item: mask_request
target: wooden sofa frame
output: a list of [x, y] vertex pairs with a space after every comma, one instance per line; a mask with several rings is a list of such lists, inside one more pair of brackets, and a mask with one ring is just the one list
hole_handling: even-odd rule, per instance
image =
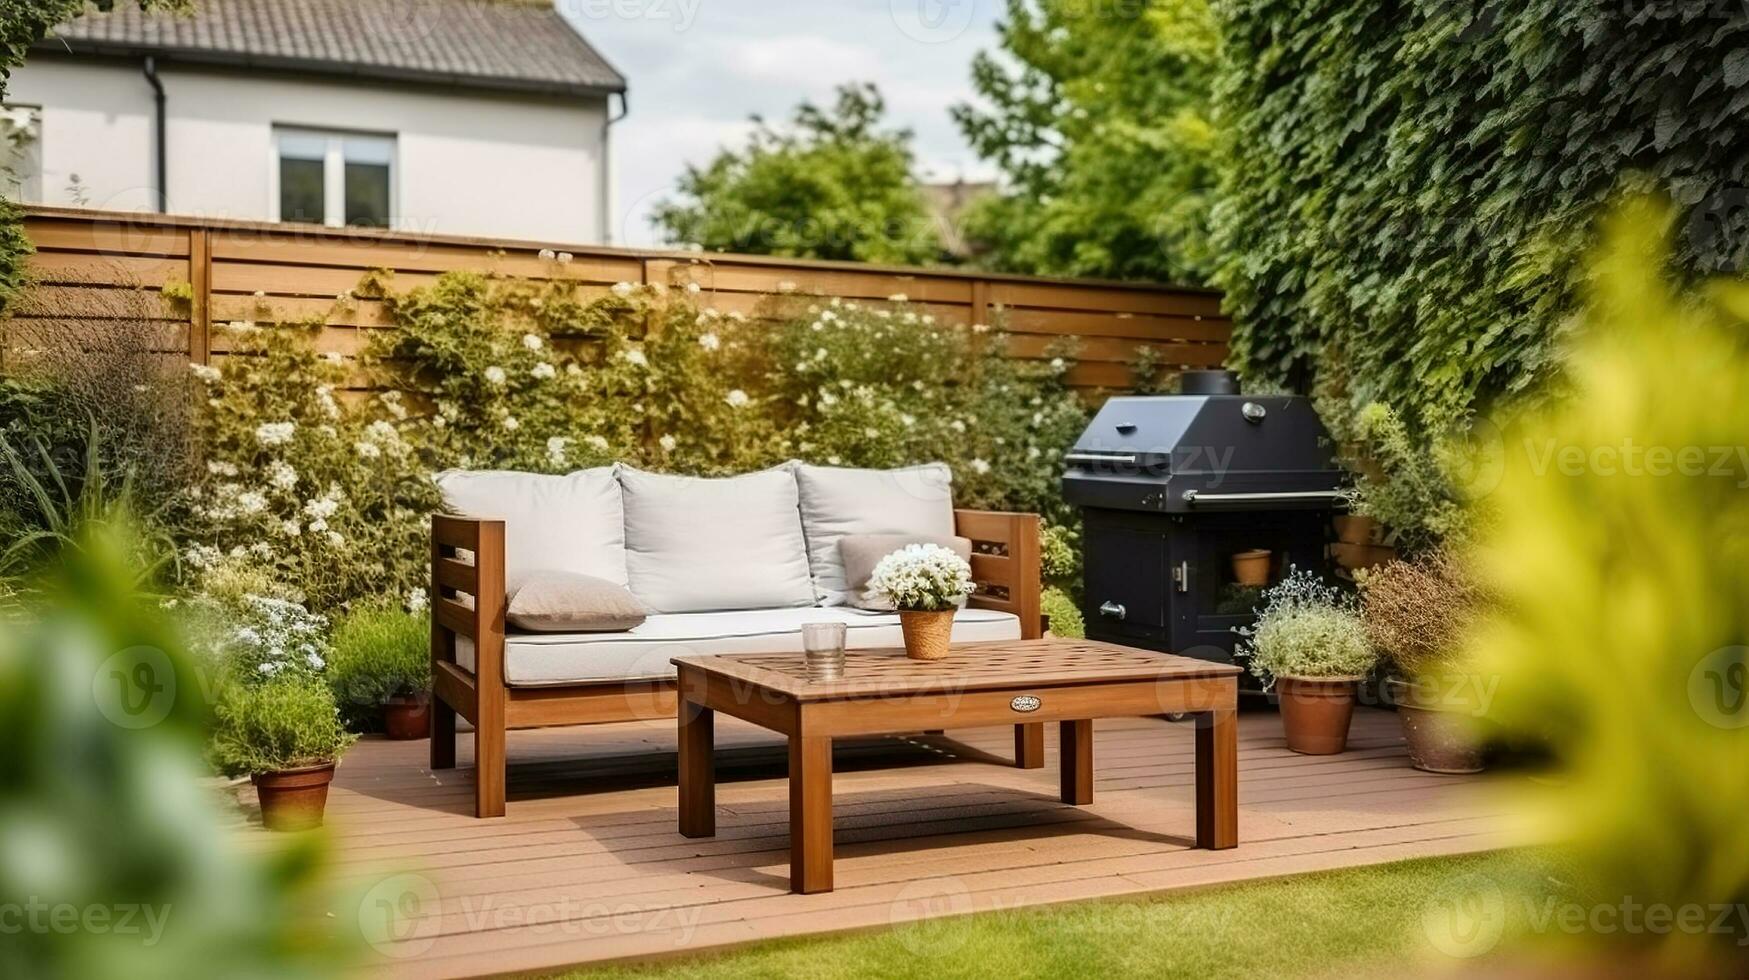
[[[456, 715], [466, 718], [475, 728], [475, 816], [503, 816], [506, 803], [506, 731], [676, 717], [677, 700], [673, 681], [597, 682], [564, 686], [510, 687], [504, 676], [506, 629], [504, 522], [439, 515], [433, 518], [431, 577], [431, 649], [433, 684], [431, 719], [430, 762], [433, 771], [456, 767]], [[974, 542], [973, 576], [980, 586], [970, 605], [1013, 613], [1020, 619], [1023, 639], [1041, 636], [1039, 517], [1031, 514], [957, 510], [956, 532]], [[1043, 724], [1014, 725], [1017, 766], [1030, 769], [1043, 766]], [[476, 650], [473, 673], [456, 663], [456, 639], [470, 637]], [[472, 562], [464, 560], [458, 552], [471, 552]], [[472, 606], [459, 599], [464, 594], [473, 598]]]

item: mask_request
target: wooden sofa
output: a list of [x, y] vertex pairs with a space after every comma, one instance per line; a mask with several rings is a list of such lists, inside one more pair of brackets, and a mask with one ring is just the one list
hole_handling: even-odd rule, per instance
[[[430, 764], [434, 771], [456, 767], [456, 715], [466, 718], [475, 727], [475, 808], [477, 817], [503, 816], [506, 802], [506, 731], [675, 717], [676, 703], [673, 680], [597, 682], [567, 686], [515, 687], [506, 683], [505, 522], [438, 515], [432, 520], [432, 694]], [[973, 576], [980, 586], [970, 605], [1011, 613], [1019, 619], [1023, 638], [1041, 636], [1039, 518], [1032, 514], [955, 510], [956, 533], [974, 542]], [[1043, 765], [1043, 724], [1014, 725], [1016, 762], [1024, 769]], [[458, 637], [472, 641], [474, 669], [470, 671], [456, 660]]]

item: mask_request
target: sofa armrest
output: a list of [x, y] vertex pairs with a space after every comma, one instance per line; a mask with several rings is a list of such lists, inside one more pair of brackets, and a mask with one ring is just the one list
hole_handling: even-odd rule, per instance
[[1011, 612], [1020, 619], [1023, 638], [1036, 638], [1043, 635], [1041, 611], [1040, 517], [1035, 514], [968, 510], [955, 510], [956, 533], [973, 541], [972, 570], [979, 591], [968, 601], [971, 606]]
[[[455, 646], [458, 635], [471, 639], [474, 649], [474, 686], [478, 689], [470, 699], [477, 704], [456, 704], [457, 709], [483, 710], [488, 688], [502, 690], [507, 605], [505, 582], [505, 526], [503, 521], [436, 515], [432, 517], [432, 551], [430, 591], [433, 687], [443, 694], [464, 671], [456, 663]], [[464, 551], [472, 554], [471, 564], [459, 554]], [[479, 720], [464, 710], [471, 721]]]

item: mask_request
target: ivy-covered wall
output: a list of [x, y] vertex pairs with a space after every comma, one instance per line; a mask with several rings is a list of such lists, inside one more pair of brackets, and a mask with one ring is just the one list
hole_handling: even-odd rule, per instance
[[1234, 360], [1252, 380], [1321, 385], [1351, 412], [1377, 400], [1397, 408], [1412, 431], [1429, 435], [1482, 405], [1532, 390], [1555, 374], [1555, 338], [1572, 315], [1583, 261], [1601, 206], [1619, 191], [1654, 189], [1670, 196], [1685, 214], [1673, 261], [1685, 273], [1741, 271], [1749, 246], [1749, 6], [1723, 0], [1468, 0], [1213, 0], [1224, 47], [1215, 87], [1216, 127], [1228, 142], [1224, 181], [1213, 217], [1216, 278], [1238, 323]]

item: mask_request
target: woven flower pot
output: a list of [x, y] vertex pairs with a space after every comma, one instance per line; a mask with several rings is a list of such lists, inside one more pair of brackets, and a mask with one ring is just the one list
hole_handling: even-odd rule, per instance
[[954, 615], [954, 609], [934, 611], [901, 610], [899, 613], [906, 652], [911, 659], [925, 661], [938, 661], [947, 657], [949, 653]]
[[257, 791], [264, 825], [271, 831], [300, 831], [322, 826], [329, 785], [335, 772], [335, 762], [328, 763], [277, 772], [257, 774], [251, 777]]

